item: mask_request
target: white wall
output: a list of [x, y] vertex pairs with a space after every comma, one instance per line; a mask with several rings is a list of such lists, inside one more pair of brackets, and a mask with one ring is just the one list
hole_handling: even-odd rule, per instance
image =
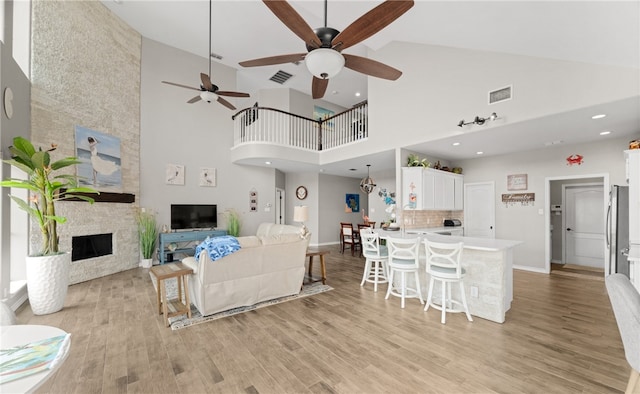
[[[226, 221], [222, 214], [226, 209], [233, 208], [241, 214], [241, 235], [254, 235], [260, 222], [274, 222], [275, 184], [276, 180], [275, 169], [230, 164], [230, 150], [233, 140], [232, 116], [235, 112], [216, 102], [208, 103], [202, 101], [192, 104], [185, 103], [199, 92], [160, 83], [164, 80], [198, 88], [200, 72], [208, 73], [208, 60], [148, 39], [142, 39], [140, 170], [141, 197], [140, 206], [158, 211], [159, 224], [170, 224], [170, 204], [178, 203], [218, 204], [218, 228], [226, 228]], [[212, 69], [212, 82], [222, 90], [236, 90], [236, 70], [213, 62]], [[165, 184], [165, 169], [167, 164], [185, 165], [185, 186], [169, 185]], [[201, 167], [217, 169], [217, 187], [199, 187], [199, 172]], [[253, 188], [258, 192], [258, 212], [249, 212], [249, 193]], [[271, 211], [265, 212], [267, 204], [271, 204]], [[228, 101], [237, 106], [232, 97]]]
[[[496, 186], [496, 239], [506, 239], [521, 240], [525, 242], [514, 249], [514, 264], [523, 268], [542, 272], [545, 268], [545, 239], [549, 235], [545, 233], [545, 216], [538, 213], [541, 208], [543, 213], [550, 208], [551, 201], [545, 201], [545, 191], [546, 179], [551, 177], [597, 175], [608, 174], [610, 184], [625, 184], [625, 164], [623, 151], [628, 148], [628, 137], [617, 139], [607, 139], [602, 142], [579, 145], [551, 147], [544, 149], [507, 155], [457, 161], [451, 164], [464, 169], [465, 183], [494, 181]], [[535, 204], [531, 206], [518, 206], [506, 207], [501, 201], [501, 195], [507, 192], [507, 177], [511, 174], [528, 174], [528, 189], [521, 192], [535, 193]], [[584, 164], [571, 166], [567, 165], [566, 157], [577, 153], [584, 157]]]

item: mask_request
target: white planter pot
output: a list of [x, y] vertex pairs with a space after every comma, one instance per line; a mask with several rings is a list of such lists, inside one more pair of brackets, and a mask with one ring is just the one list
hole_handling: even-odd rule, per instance
[[41, 315], [53, 313], [62, 309], [68, 289], [69, 279], [69, 272], [71, 260], [71, 254], [68, 252], [49, 256], [27, 256], [26, 261], [27, 285], [29, 302], [32, 310], [35, 315]]
[[153, 259], [141, 259], [141, 267], [144, 268], [151, 268], [152, 266]]

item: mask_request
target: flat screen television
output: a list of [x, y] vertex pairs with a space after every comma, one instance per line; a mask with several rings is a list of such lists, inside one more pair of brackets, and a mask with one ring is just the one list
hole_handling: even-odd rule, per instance
[[217, 206], [212, 204], [205, 205], [201, 204], [171, 204], [171, 229], [175, 230], [192, 229], [214, 229], [217, 225]]

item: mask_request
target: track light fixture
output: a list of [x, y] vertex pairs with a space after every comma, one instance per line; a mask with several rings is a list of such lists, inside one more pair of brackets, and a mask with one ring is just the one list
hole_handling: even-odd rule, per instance
[[464, 127], [462, 126], [473, 124], [482, 125], [487, 121], [491, 120], [492, 121], [497, 119], [498, 117], [497, 115], [494, 111], [490, 116], [486, 118], [481, 118], [483, 117], [476, 116], [473, 121], [469, 122], [464, 122], [466, 121], [462, 120], [458, 123], [458, 127]]

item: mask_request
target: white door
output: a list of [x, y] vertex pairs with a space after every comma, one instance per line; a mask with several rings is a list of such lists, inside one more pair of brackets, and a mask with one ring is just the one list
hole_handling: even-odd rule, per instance
[[276, 188], [275, 209], [275, 224], [285, 224], [285, 196], [285, 190], [278, 188]]
[[476, 183], [464, 184], [464, 235], [470, 237], [495, 238], [495, 186], [493, 182], [488, 182], [484, 183]]
[[572, 264], [600, 268], [604, 268], [605, 255], [604, 240], [604, 217], [603, 208], [604, 204], [603, 185], [591, 185], [589, 186], [564, 186], [564, 202], [566, 212], [564, 226], [565, 264]]

